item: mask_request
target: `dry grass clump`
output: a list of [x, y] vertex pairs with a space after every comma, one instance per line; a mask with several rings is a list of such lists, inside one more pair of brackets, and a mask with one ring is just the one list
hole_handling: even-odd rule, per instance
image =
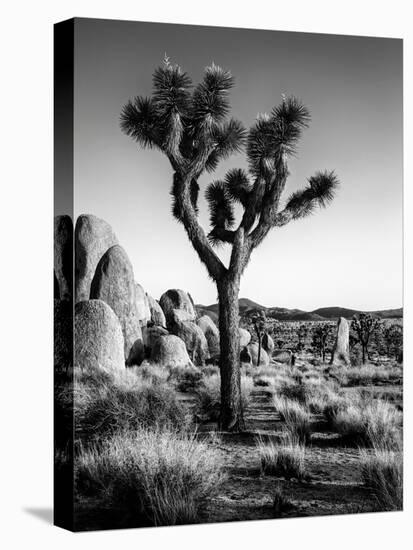
[[175, 367], [170, 370], [170, 375], [168, 381], [175, 387], [177, 391], [182, 392], [188, 392], [195, 391], [197, 387], [201, 384], [203, 376], [203, 372], [199, 368], [195, 367]]
[[355, 386], [372, 384], [389, 383], [401, 378], [402, 374], [401, 366], [395, 365], [391, 364], [381, 365], [368, 364], [357, 366], [334, 368], [331, 373], [339, 381], [342, 386]]
[[306, 473], [305, 468], [305, 446], [301, 444], [298, 440], [287, 433], [285, 435], [283, 443], [279, 444], [271, 440], [264, 440], [261, 436], [256, 439], [261, 465], [261, 472], [265, 475], [270, 475], [281, 476], [289, 479], [294, 478], [300, 479], [304, 478]]
[[74, 406], [76, 437], [84, 441], [88, 441], [105, 437], [120, 431], [134, 430], [141, 427], [163, 427], [171, 429], [183, 429], [188, 426], [190, 419], [184, 406], [179, 402], [173, 389], [165, 384], [158, 383], [152, 384], [151, 380], [143, 380], [125, 369], [125, 371], [112, 377], [103, 377], [99, 371], [86, 373], [85, 377], [78, 375], [74, 388]]
[[[165, 383], [170, 375], [169, 369], [155, 364], [151, 364], [149, 365], [145, 365], [141, 367], [134, 367], [126, 369], [123, 373], [124, 376], [135, 376], [144, 380], [149, 381], [153, 384]], [[118, 380], [121, 375], [118, 375]]]
[[310, 426], [311, 416], [306, 407], [295, 400], [276, 395], [273, 398], [273, 404], [277, 411], [280, 415], [281, 419], [285, 421], [286, 428], [300, 443], [305, 444], [310, 440], [311, 434], [311, 428]]
[[[221, 395], [221, 380], [219, 374], [215, 374], [204, 378], [202, 382], [196, 391], [199, 400], [198, 411], [198, 415], [204, 420], [217, 421], [220, 415]], [[252, 378], [243, 374], [241, 377], [241, 400], [243, 408], [245, 409], [250, 401], [252, 391], [254, 384]]]
[[76, 461], [76, 476], [79, 493], [94, 494], [99, 498], [102, 506], [106, 506], [123, 511], [133, 524], [173, 525], [196, 522], [200, 509], [206, 500], [219, 485], [223, 478], [222, 470], [217, 453], [209, 446], [196, 440], [195, 436], [173, 431], [139, 429], [135, 432], [121, 433], [115, 435], [101, 444], [82, 451]]
[[377, 509], [383, 511], [395, 511], [403, 509], [403, 458], [401, 450], [394, 450], [383, 448], [375, 447], [372, 453], [365, 450], [360, 450], [361, 472], [361, 476], [363, 481], [367, 487], [371, 488], [375, 498]]
[[394, 405], [381, 400], [366, 402], [360, 401], [351, 402], [334, 414], [332, 418], [332, 426], [338, 433], [355, 442], [379, 448], [392, 448], [399, 445], [400, 439], [400, 431], [402, 420], [402, 414], [398, 411]]
[[278, 518], [283, 516], [282, 515], [286, 512], [292, 509], [293, 505], [290, 500], [285, 494], [282, 486], [279, 482], [275, 487], [274, 492], [273, 499], [273, 505], [274, 517]]

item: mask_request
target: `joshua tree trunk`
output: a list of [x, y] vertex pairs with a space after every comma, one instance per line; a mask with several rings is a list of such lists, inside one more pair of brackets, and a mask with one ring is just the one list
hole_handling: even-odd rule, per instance
[[362, 363], [365, 364], [366, 362], [366, 354], [367, 346], [364, 344], [362, 344]]
[[225, 278], [217, 283], [219, 299], [219, 316], [220, 350], [221, 396], [221, 412], [220, 425], [223, 430], [239, 432], [245, 429], [241, 398], [240, 375], [240, 363], [239, 326], [239, 306], [238, 302], [239, 286], [239, 282], [228, 274]]

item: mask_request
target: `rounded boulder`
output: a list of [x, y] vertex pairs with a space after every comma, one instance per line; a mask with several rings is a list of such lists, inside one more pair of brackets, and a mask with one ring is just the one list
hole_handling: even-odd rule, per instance
[[174, 310], [179, 310], [185, 312], [187, 321], [195, 321], [196, 317], [196, 313], [193, 301], [189, 294], [182, 290], [178, 289], [168, 289], [161, 297], [159, 302], [166, 319], [167, 329], [173, 322]]
[[190, 359], [184, 342], [176, 335], [163, 335], [157, 339], [151, 351], [150, 361], [164, 367], [189, 367], [193, 366]]
[[75, 355], [74, 362], [75, 366], [85, 369], [98, 367], [108, 371], [124, 368], [125, 364], [124, 353], [124, 344], [122, 331], [119, 320], [113, 310], [104, 302], [100, 300], [89, 300], [77, 303], [75, 307]]
[[260, 360], [259, 365], [258, 364], [258, 352], [259, 348], [258, 343], [254, 342], [247, 346], [247, 348], [251, 357], [251, 361], [254, 366], [267, 366], [269, 365], [269, 357], [267, 353], [263, 347], [261, 346]]
[[142, 329], [143, 340], [145, 349], [145, 355], [150, 357], [150, 352], [153, 348], [157, 340], [161, 337], [169, 334], [167, 330], [163, 327], [153, 325], [155, 326], [147, 326]]
[[204, 334], [208, 344], [209, 353], [211, 357], [219, 357], [220, 353], [220, 340], [219, 331], [217, 327], [211, 318], [207, 315], [204, 315], [197, 320], [197, 324], [200, 328]]
[[275, 347], [274, 342], [271, 336], [267, 333], [265, 333], [262, 338], [262, 346], [269, 355], [271, 356], [272, 353]]
[[136, 306], [139, 323], [141, 327], [146, 327], [148, 322], [151, 321], [151, 313], [147, 296], [143, 288], [140, 284], [136, 283], [135, 284]]
[[90, 299], [90, 286], [95, 273], [96, 268], [100, 260], [107, 250], [118, 243], [117, 237], [108, 223], [101, 219], [93, 215], [80, 215], [77, 220], [75, 230], [75, 296], [76, 302]]
[[134, 352], [137, 348], [132, 349], [137, 340], [142, 340], [142, 333], [137, 312], [136, 299], [136, 289], [134, 279], [133, 269], [127, 254], [121, 246], [115, 245], [108, 249], [99, 261], [91, 286], [91, 299], [101, 300], [110, 306], [117, 316], [120, 322], [124, 339], [124, 353], [128, 365], [136, 364], [141, 360], [139, 356], [134, 357]]
[[170, 324], [170, 332], [183, 340], [189, 355], [193, 363], [198, 366], [203, 366], [209, 357], [208, 343], [204, 334], [200, 327], [194, 322], [186, 320], [186, 311], [182, 310], [174, 310], [172, 320]]
[[245, 329], [240, 327], [239, 329], [240, 341], [240, 348], [242, 348], [247, 347], [251, 340], [251, 335], [249, 331]]
[[152, 323], [156, 326], [166, 327], [166, 320], [165, 315], [159, 303], [147, 293], [147, 297], [151, 318]]

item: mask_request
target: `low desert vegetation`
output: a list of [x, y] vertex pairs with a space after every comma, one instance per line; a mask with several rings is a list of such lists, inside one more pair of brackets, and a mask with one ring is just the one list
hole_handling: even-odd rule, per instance
[[187, 411], [178, 400], [176, 395], [166, 384], [138, 377], [132, 372], [126, 371], [122, 373], [102, 376], [97, 370], [95, 374], [90, 372], [85, 377], [81, 374], [77, 376], [74, 391], [74, 401], [76, 424], [76, 434], [79, 439], [85, 441], [104, 438], [121, 430], [128, 431], [140, 428], [160, 427], [172, 429], [183, 429], [188, 426], [190, 419]]
[[374, 496], [377, 510], [382, 511], [395, 511], [403, 509], [403, 458], [401, 448], [396, 450], [387, 448], [376, 447], [370, 452], [364, 450], [360, 451], [360, 461], [361, 477], [365, 485], [371, 489]]
[[400, 366], [392, 363], [379, 365], [369, 363], [359, 366], [343, 367], [337, 368], [332, 370], [331, 375], [335, 377], [342, 387], [351, 386], [356, 386], [374, 384], [383, 384], [400, 380], [402, 375], [402, 370]]
[[277, 484], [274, 489], [273, 502], [273, 509], [275, 518], [282, 517], [284, 513], [292, 509], [293, 508], [293, 504], [285, 493], [281, 484]]
[[[225, 480], [243, 459], [248, 432], [234, 444], [242, 446], [241, 458], [222, 452], [232, 439], [213, 431], [220, 428], [221, 388], [220, 369], [215, 365], [184, 368], [162, 367], [153, 363], [116, 372], [106, 372], [102, 370], [74, 371], [74, 403], [71, 399], [72, 386], [61, 376], [62, 382], [56, 389], [56, 414], [67, 419], [75, 412], [75, 468], [78, 505], [86, 507], [98, 502], [101, 510], [114, 510], [122, 526], [145, 525], [168, 525], [198, 522], [212, 508], [215, 491], [227, 491], [230, 485]], [[402, 366], [391, 359], [375, 364], [337, 368], [320, 361], [309, 361], [305, 348], [294, 366], [273, 363], [259, 367], [244, 365], [241, 370], [241, 399], [248, 430], [255, 431], [252, 418], [257, 412], [259, 421], [255, 445], [254, 460], [258, 460], [261, 473], [260, 482], [269, 487], [265, 506], [268, 514], [268, 498], [273, 499], [273, 517], [280, 517], [301, 506], [290, 480], [305, 480], [311, 483], [316, 456], [320, 453], [319, 441], [331, 438], [344, 456], [348, 447], [353, 447], [350, 458], [352, 473], [356, 483], [363, 482], [370, 496], [367, 503], [343, 503], [342, 512], [352, 506], [359, 511], [374, 510], [398, 510], [402, 508], [402, 466], [401, 437], [403, 401], [399, 383], [402, 378]], [[64, 443], [68, 435], [62, 432], [58, 437], [57, 462], [71, 484], [70, 462]], [[359, 446], [359, 454], [353, 452]]]
[[168, 380], [174, 386], [177, 391], [185, 393], [188, 392], [195, 391], [199, 386], [202, 383], [203, 373], [201, 370], [196, 367], [176, 367], [170, 370], [170, 374]]
[[401, 429], [402, 415], [392, 404], [379, 400], [377, 401], [373, 400], [366, 402], [360, 400], [358, 401], [348, 402], [346, 406], [336, 412], [332, 418], [332, 426], [339, 434], [356, 443], [379, 448], [392, 448], [399, 445]]
[[292, 478], [303, 479], [306, 473], [305, 466], [305, 447], [297, 438], [286, 432], [283, 437], [281, 444], [271, 439], [265, 440], [261, 437], [256, 438], [256, 442], [260, 460], [262, 474], [283, 477], [290, 479]]
[[279, 397], [277, 394], [273, 399], [273, 404], [282, 419], [285, 423], [285, 427], [292, 437], [298, 440], [301, 444], [305, 444], [310, 440], [311, 434], [311, 416], [306, 407], [295, 400], [284, 397]]
[[[211, 376], [205, 377], [197, 389], [196, 392], [199, 404], [198, 407], [198, 415], [202, 420], [217, 421], [220, 415], [221, 397], [221, 380], [219, 374], [212, 374]], [[241, 375], [241, 400], [244, 410], [248, 405], [254, 385], [252, 378], [246, 375]]]
[[197, 440], [195, 435], [174, 431], [138, 429], [127, 433], [118, 433], [100, 444], [81, 451], [76, 462], [76, 476], [79, 489], [83, 493], [96, 495], [104, 506], [122, 510], [138, 525], [147, 523], [155, 525], [171, 525], [196, 522], [199, 516], [199, 511], [206, 499], [216, 490], [223, 479], [222, 470], [217, 455], [211, 447]]

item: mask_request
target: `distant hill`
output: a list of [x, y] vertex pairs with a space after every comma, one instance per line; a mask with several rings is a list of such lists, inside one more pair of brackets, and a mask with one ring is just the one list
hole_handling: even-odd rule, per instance
[[344, 317], [348, 319], [352, 318], [355, 314], [364, 313], [369, 313], [374, 316], [378, 318], [384, 319], [391, 318], [399, 318], [403, 317], [403, 308], [365, 312], [358, 310], [351, 309], [339, 307], [328, 307], [326, 308], [320, 308], [311, 312], [327, 319], [336, 319], [339, 317]]
[[[361, 313], [360, 310], [338, 307], [330, 307], [320, 308], [310, 312], [297, 309], [291, 309], [275, 307], [266, 307], [246, 298], [239, 298], [240, 315], [244, 315], [255, 310], [264, 310], [268, 317], [281, 321], [313, 321], [334, 320], [343, 317], [350, 319], [356, 314]], [[403, 308], [381, 310], [363, 313], [369, 313], [380, 319], [399, 318], [403, 318]], [[208, 314], [216, 323], [218, 320], [218, 304], [212, 304], [208, 306], [200, 305], [196, 305], [199, 315]]]

